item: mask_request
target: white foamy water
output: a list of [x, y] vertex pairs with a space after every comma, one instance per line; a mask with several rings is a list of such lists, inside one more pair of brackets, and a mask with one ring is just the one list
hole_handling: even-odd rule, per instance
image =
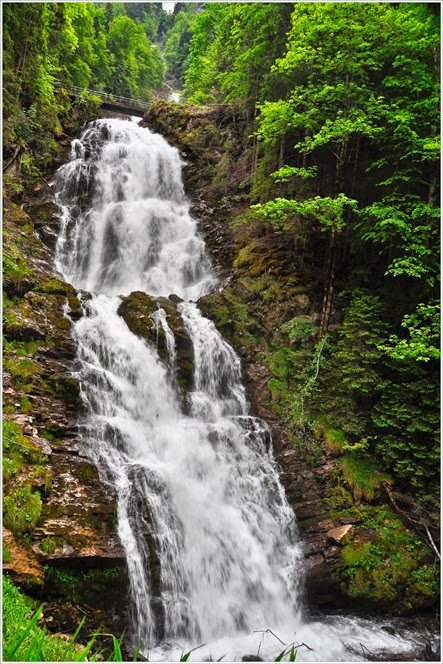
[[[353, 618], [336, 618], [317, 623], [301, 618], [302, 553], [294, 516], [286, 500], [272, 453], [268, 425], [250, 415], [238, 357], [193, 302], [217, 283], [184, 194], [179, 154], [162, 137], [132, 123], [119, 120], [100, 120], [89, 125], [79, 140], [73, 141], [70, 161], [57, 172], [54, 185], [62, 221], [55, 264], [66, 280], [93, 295], [83, 302], [85, 314], [75, 326], [83, 399], [88, 413], [83, 426], [84, 445], [117, 496], [119, 534], [126, 553], [132, 602], [131, 639], [154, 661], [178, 661], [182, 652], [205, 643], [209, 644], [190, 655], [193, 661], [225, 656], [224, 661], [233, 661], [260, 649], [261, 656], [273, 660], [283, 647], [274, 636], [253, 631], [271, 629], [285, 643], [304, 641], [312, 650], [300, 648], [297, 661], [352, 660], [341, 642], [364, 643], [369, 648], [407, 649], [408, 640], [390, 637], [374, 622]], [[154, 344], [135, 336], [117, 312], [122, 296], [136, 290], [155, 296], [179, 295], [184, 301], [177, 306], [192, 342], [194, 353], [194, 385], [184, 401], [171, 374], [177, 362], [177, 345], [163, 309], [154, 314], [155, 324], [164, 331], [169, 359], [163, 363]]]

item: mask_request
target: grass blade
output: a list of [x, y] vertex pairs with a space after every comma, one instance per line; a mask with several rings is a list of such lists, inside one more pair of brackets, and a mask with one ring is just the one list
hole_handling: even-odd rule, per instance
[[179, 661], [182, 662], [186, 662], [188, 661], [191, 654], [193, 652], [198, 649], [202, 648], [203, 646], [207, 644], [203, 644], [201, 645], [196, 647], [192, 649], [187, 653], [182, 655]]
[[285, 648], [275, 659], [275, 660], [273, 661], [278, 662], [282, 661], [283, 657], [285, 656], [287, 652], [287, 648]]
[[13, 661], [13, 658], [19, 648], [23, 643], [29, 634], [32, 630], [37, 624], [39, 618], [43, 608], [43, 606], [40, 606], [30, 621], [25, 629], [14, 644], [9, 651], [5, 653], [6, 659]]
[[83, 650], [74, 657], [73, 657], [72, 661], [86, 661], [88, 655], [97, 638], [97, 634], [94, 634], [91, 639]]
[[114, 661], [117, 662], [122, 662], [123, 660], [121, 650], [120, 643], [116, 638], [115, 636], [112, 636], [113, 641], [114, 653]]

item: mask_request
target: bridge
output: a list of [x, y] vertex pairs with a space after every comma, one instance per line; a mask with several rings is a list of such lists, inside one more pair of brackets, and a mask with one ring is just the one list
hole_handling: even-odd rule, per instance
[[82, 88], [77, 86], [63, 84], [59, 82], [55, 85], [65, 91], [69, 96], [78, 97], [85, 93], [99, 97], [102, 101], [101, 106], [106, 109], [128, 115], [142, 118], [144, 114], [149, 107], [149, 102], [135, 99], [132, 99], [104, 92]]

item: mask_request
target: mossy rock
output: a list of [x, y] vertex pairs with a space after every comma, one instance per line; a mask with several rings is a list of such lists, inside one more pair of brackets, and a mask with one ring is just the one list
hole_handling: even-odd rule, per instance
[[180, 314], [177, 309], [177, 304], [182, 300], [177, 296], [171, 295], [170, 298], [161, 297], [154, 299], [144, 292], [136, 291], [123, 299], [117, 312], [125, 321], [131, 331], [135, 334], [155, 344], [160, 356], [167, 363], [169, 359], [165, 335], [161, 326], [157, 326], [152, 316], [160, 307], [165, 311], [167, 322], [174, 335], [176, 350], [177, 383], [186, 391], [191, 390], [193, 385], [193, 374], [194, 358], [192, 341], [184, 325]]
[[68, 297], [75, 297], [76, 291], [72, 285], [59, 279], [53, 275], [43, 275], [37, 278], [37, 282], [33, 290], [40, 293], [64, 295]]
[[225, 338], [232, 339], [236, 331], [236, 326], [232, 315], [232, 311], [222, 294], [211, 294], [199, 298], [198, 305], [203, 315], [213, 321], [217, 328]]
[[78, 379], [62, 374], [53, 377], [52, 385], [55, 392], [66, 404], [76, 404], [80, 395], [80, 383]]
[[161, 297], [157, 299], [159, 305], [165, 312], [168, 324], [174, 335], [176, 351], [176, 368], [177, 372], [176, 376], [178, 384], [186, 391], [193, 390], [194, 374], [194, 350], [192, 340], [177, 309], [177, 305], [181, 300], [176, 296], [173, 295], [168, 298]]
[[142, 291], [136, 291], [123, 298], [121, 303], [118, 308], [117, 312], [125, 321], [131, 331], [135, 334], [151, 341], [154, 339], [155, 328], [155, 324], [152, 318], [152, 314], [158, 310], [158, 305], [154, 299]]
[[44, 592], [49, 599], [56, 598], [64, 601], [73, 602], [80, 606], [85, 605], [93, 609], [104, 611], [108, 618], [111, 612], [116, 611], [121, 615], [123, 606], [127, 603], [127, 574], [125, 566], [121, 565], [94, 567], [87, 569], [81, 569], [70, 566], [52, 565], [46, 565]]
[[30, 341], [55, 339], [68, 336], [72, 325], [69, 319], [63, 315], [63, 307], [65, 303], [65, 296], [51, 293], [38, 293], [30, 290], [13, 308], [5, 312], [4, 332], [6, 337], [11, 340]]
[[68, 303], [70, 310], [69, 315], [73, 320], [77, 320], [82, 317], [83, 313], [82, 310], [82, 306], [81, 302], [79, 298], [75, 296], [68, 296]]

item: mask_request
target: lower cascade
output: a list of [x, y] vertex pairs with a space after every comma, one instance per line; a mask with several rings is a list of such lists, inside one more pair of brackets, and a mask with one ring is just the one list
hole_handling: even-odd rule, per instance
[[[224, 655], [227, 662], [260, 649], [260, 658], [274, 660], [284, 643], [302, 643], [296, 661], [344, 661], [351, 658], [344, 644], [364, 642], [370, 648], [408, 649], [410, 637], [391, 636], [375, 621], [352, 617], [324, 617], [318, 622], [306, 620], [302, 613], [302, 550], [293, 513], [286, 500], [273, 456], [267, 424], [249, 413], [238, 357], [194, 304], [218, 282], [184, 193], [179, 153], [160, 136], [129, 121], [110, 119], [92, 122], [72, 145], [70, 161], [58, 170], [53, 184], [62, 222], [56, 250], [56, 267], [82, 294], [83, 317], [75, 324], [75, 337], [78, 347], [78, 370], [86, 412], [81, 428], [85, 448], [98, 466], [103, 479], [117, 494], [118, 532], [126, 553], [132, 604], [131, 639], [151, 661], [178, 661], [183, 650], [200, 647], [190, 658], [199, 661]], [[164, 332], [168, 361], [160, 356], [155, 343], [133, 334], [118, 311], [123, 297], [140, 290], [156, 299], [176, 295], [176, 307], [193, 347], [193, 386], [184, 393], [174, 376], [177, 359], [174, 335], [161, 304], [151, 317], [156, 328]]]

